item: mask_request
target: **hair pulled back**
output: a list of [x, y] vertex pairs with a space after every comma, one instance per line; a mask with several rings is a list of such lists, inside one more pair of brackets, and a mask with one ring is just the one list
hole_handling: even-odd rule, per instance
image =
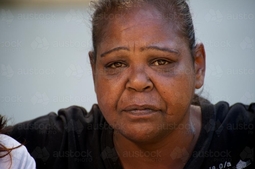
[[[92, 28], [93, 54], [93, 58], [92, 58], [95, 63], [96, 59], [97, 53], [97, 48], [101, 41], [107, 33], [106, 30], [107, 25], [109, 24], [111, 20], [117, 17], [123, 17], [125, 13], [129, 12], [129, 9], [134, 8], [140, 8], [146, 4], [150, 5], [156, 8], [160, 12], [162, 17], [167, 20], [165, 22], [171, 23], [181, 36], [181, 38], [184, 38], [188, 44], [193, 61], [194, 61], [194, 50], [196, 46], [194, 26], [193, 27], [193, 22], [189, 7], [186, 0], [99, 0], [91, 2], [91, 6], [94, 8], [94, 12], [92, 16]], [[195, 94], [193, 100], [192, 98], [191, 104], [196, 105], [200, 105], [203, 103], [209, 103], [211, 102], [202, 97]]]
[[142, 5], [147, 4], [151, 5], [157, 9], [161, 13], [162, 17], [166, 19], [168, 22], [172, 22], [179, 33], [187, 40], [192, 55], [193, 57], [193, 50], [196, 44], [195, 39], [195, 35], [193, 23], [191, 15], [188, 4], [187, 4], [186, 0], [99, 0], [97, 1], [92, 1], [91, 4], [94, 9], [94, 12], [92, 16], [92, 37], [94, 54], [94, 58], [96, 61], [97, 44], [98, 46], [105, 33], [105, 28], [111, 19], [122, 16], [123, 12], [128, 12], [128, 9], [136, 7], [142, 7]]

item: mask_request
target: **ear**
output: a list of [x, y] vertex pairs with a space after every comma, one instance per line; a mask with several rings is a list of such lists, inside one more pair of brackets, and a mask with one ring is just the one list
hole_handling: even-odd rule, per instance
[[206, 56], [204, 46], [202, 43], [200, 43], [196, 45], [194, 56], [194, 62], [196, 77], [195, 75], [196, 80], [195, 84], [195, 88], [198, 89], [202, 87], [204, 83], [205, 74], [206, 66]]
[[93, 51], [89, 51], [88, 55], [89, 54], [90, 63], [92, 71], [92, 74], [94, 82], [95, 82], [95, 65], [96, 63], [94, 55], [95, 53]]

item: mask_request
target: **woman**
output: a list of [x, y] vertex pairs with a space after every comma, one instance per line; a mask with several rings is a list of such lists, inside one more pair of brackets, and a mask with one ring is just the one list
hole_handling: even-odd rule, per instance
[[12, 138], [6, 135], [2, 134], [1, 133], [2, 129], [5, 127], [6, 121], [3, 116], [0, 115], [0, 168], [3, 169], [35, 169], [35, 162], [33, 158], [30, 155], [25, 147]]
[[[148, 169], [152, 168], [167, 169], [172, 168], [176, 169], [221, 168], [254, 168], [254, 160], [251, 154], [254, 149], [255, 103], [248, 106], [237, 104], [231, 107], [225, 101], [214, 105], [204, 101], [194, 104], [195, 90], [203, 86], [205, 71], [205, 53], [203, 44], [196, 44], [193, 24], [187, 3], [183, 0], [101, 0], [94, 4], [96, 8], [92, 18], [93, 50], [89, 53], [98, 105], [94, 105], [89, 113], [81, 107], [73, 106], [59, 111], [58, 115], [54, 113], [26, 122], [15, 125], [8, 133], [21, 141], [28, 140], [26, 146], [36, 159], [38, 168], [66, 168], [107, 169], [133, 168]], [[241, 129], [240, 126], [250, 126]]]

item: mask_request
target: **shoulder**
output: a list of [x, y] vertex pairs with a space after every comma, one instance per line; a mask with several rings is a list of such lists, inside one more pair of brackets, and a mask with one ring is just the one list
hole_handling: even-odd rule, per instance
[[229, 103], [222, 101], [215, 104], [213, 104], [209, 103], [201, 105], [202, 112], [203, 116], [209, 116], [211, 121], [212, 120], [213, 120], [220, 124], [227, 123], [247, 123], [245, 124], [253, 123], [254, 125], [255, 121], [255, 103], [251, 103], [250, 105], [246, 105], [241, 103], [237, 103], [232, 105], [229, 105]]
[[214, 105], [215, 117], [216, 122], [220, 128], [219, 124], [223, 125], [225, 127], [230, 131], [235, 132], [240, 132], [248, 131], [251, 135], [251, 133], [255, 132], [255, 103], [249, 104], [251, 105], [246, 105], [241, 103], [237, 103], [230, 106], [227, 102], [218, 102], [218, 103]]
[[[16, 169], [22, 169], [31, 168], [31, 169], [35, 168], [35, 162], [33, 158], [30, 155], [25, 147], [26, 146], [21, 145], [20, 147], [20, 143], [8, 136], [3, 134], [0, 134], [0, 141], [2, 145], [9, 149], [13, 149], [10, 153], [10, 155], [5, 156], [2, 158], [0, 158], [0, 168], [9, 167], [11, 164], [11, 168]], [[5, 152], [1, 152], [1, 155], [5, 155]]]
[[220, 120], [224, 120], [226, 118], [237, 117], [239, 118], [235, 120], [243, 120], [247, 121], [254, 120], [255, 112], [255, 103], [251, 103], [250, 105], [246, 105], [241, 103], [237, 103], [232, 105], [230, 105], [226, 102], [219, 102], [214, 106], [215, 108], [216, 117]]
[[[106, 123], [104, 118], [98, 106], [99, 105], [93, 105], [90, 111], [88, 111], [84, 108], [79, 106], [72, 106], [65, 108], [61, 109], [57, 112], [52, 112], [48, 114], [29, 121], [23, 122], [15, 125], [9, 130], [10, 135], [17, 140], [21, 142], [25, 142], [25, 145], [28, 150], [35, 159], [38, 168], [52, 168], [53, 165], [58, 165], [58, 168], [63, 168], [67, 166], [67, 157], [62, 157], [62, 154], [58, 154], [58, 152], [81, 151], [86, 151], [87, 147], [92, 147], [96, 144], [100, 143], [101, 134]], [[83, 163], [81, 161], [79, 164]], [[93, 136], [93, 140], [91, 139]]]
[[[23, 135], [27, 135], [23, 133], [29, 132], [28, 135], [39, 134], [54, 134], [58, 135], [58, 134], [62, 135], [64, 131], [68, 130], [70, 127], [72, 128], [77, 126], [74, 125], [78, 125], [78, 127], [82, 125], [89, 125], [93, 123], [99, 123], [104, 120], [104, 119], [98, 105], [94, 104], [96, 105], [93, 105], [90, 111], [88, 111], [84, 108], [79, 106], [72, 106], [65, 108], [60, 109], [57, 113], [53, 112], [51, 112], [46, 115], [27, 121], [17, 124], [13, 126], [10, 126], [6, 133], [13, 136], [14, 132]], [[14, 138], [19, 138], [19, 136], [14, 136]], [[23, 140], [17, 139], [21, 142], [25, 141]]]
[[254, 151], [255, 145], [255, 103], [247, 105], [241, 103], [237, 103], [232, 105], [226, 102], [219, 102], [215, 104], [205, 104], [201, 105], [203, 120], [202, 132], [204, 136], [202, 142], [200, 140], [200, 143], [206, 142], [204, 153], [205, 157], [213, 157], [215, 161], [205, 160], [204, 165], [210, 167], [214, 165], [217, 166], [224, 164], [228, 164], [231, 166], [237, 166], [244, 162], [246, 166], [255, 166], [252, 156], [249, 154]]
[[67, 108], [60, 109], [57, 114], [59, 116], [66, 119], [67, 121], [71, 119], [77, 119], [84, 120], [85, 123], [89, 123], [96, 119], [98, 119], [96, 118], [102, 119], [102, 114], [97, 104], [94, 104], [91, 109], [92, 110], [88, 111], [84, 108], [79, 106], [71, 106]]
[[5, 147], [10, 148], [16, 147], [20, 145], [20, 143], [15, 140], [9, 136], [8, 136], [4, 134], [0, 134], [0, 143], [5, 146]]
[[211, 127], [214, 126], [214, 132], [215, 130], [218, 135], [223, 130], [225, 130], [233, 134], [235, 133], [240, 134], [255, 134], [255, 103], [251, 103], [250, 105], [246, 105], [241, 103], [237, 103], [232, 105], [228, 105], [230, 104], [222, 101], [215, 104], [206, 104], [202, 105], [202, 110], [203, 116], [208, 116], [207, 123], [209, 123]]
[[[92, 132], [94, 127], [95, 126], [100, 127], [106, 122], [97, 104], [92, 106], [91, 111], [87, 111], [85, 108], [78, 106], [72, 106], [65, 108], [60, 109], [57, 113], [53, 112], [43, 116], [27, 121], [9, 127], [5, 133], [10, 136], [14, 138], [20, 142], [26, 141], [26, 147], [30, 150], [30, 145], [34, 147], [39, 143], [44, 144], [53, 141], [55, 143], [57, 138], [60, 142], [64, 135], [74, 131], [77, 135], [85, 134], [85, 136], [87, 132]], [[58, 143], [56, 147], [60, 146]]]

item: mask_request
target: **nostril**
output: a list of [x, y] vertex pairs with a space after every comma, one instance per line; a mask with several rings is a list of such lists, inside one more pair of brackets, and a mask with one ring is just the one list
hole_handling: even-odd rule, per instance
[[147, 86], [143, 89], [146, 90], [151, 89], [151, 86]]

